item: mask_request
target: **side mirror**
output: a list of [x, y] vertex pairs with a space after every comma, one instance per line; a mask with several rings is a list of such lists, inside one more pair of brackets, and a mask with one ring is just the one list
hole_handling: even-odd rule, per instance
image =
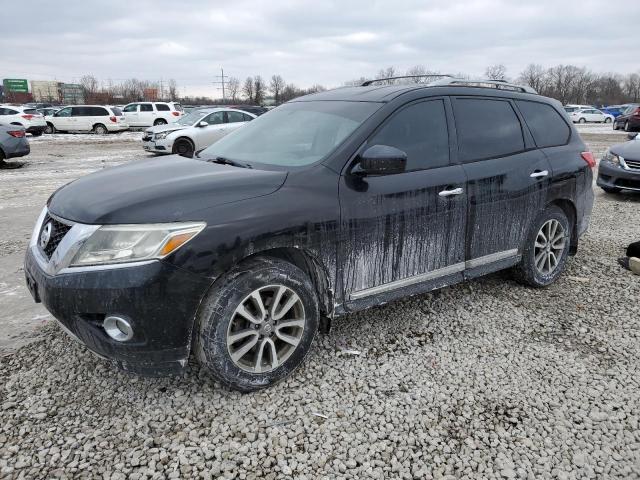
[[627, 138], [630, 140], [634, 140], [638, 136], [638, 132], [630, 132], [632, 133], [628, 133]]
[[368, 148], [360, 155], [360, 159], [354, 173], [366, 175], [384, 175], [401, 173], [405, 171], [406, 167], [407, 157], [406, 153], [394, 147], [385, 145], [375, 145]]
[[200, 121], [197, 126], [201, 128], [203, 128], [209, 126], [209, 124], [205, 121]]

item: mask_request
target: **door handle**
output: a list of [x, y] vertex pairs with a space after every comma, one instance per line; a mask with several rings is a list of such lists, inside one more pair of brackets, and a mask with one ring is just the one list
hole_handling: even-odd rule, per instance
[[463, 189], [459, 187], [451, 190], [444, 190], [439, 192], [438, 195], [441, 197], [447, 197], [456, 195], [460, 195], [463, 193]]
[[535, 171], [532, 173], [530, 175], [531, 178], [538, 178], [545, 177], [549, 175], [549, 172], [546, 170], [542, 170], [544, 171]]

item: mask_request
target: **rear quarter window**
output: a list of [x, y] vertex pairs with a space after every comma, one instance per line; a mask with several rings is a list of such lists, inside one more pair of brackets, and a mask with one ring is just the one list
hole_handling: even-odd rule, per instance
[[165, 104], [159, 104], [157, 103], [155, 104], [157, 111], [170, 111], [170, 109], [169, 105]]
[[536, 144], [540, 148], [564, 145], [568, 143], [571, 132], [570, 128], [557, 111], [550, 105], [538, 102], [530, 101], [516, 101], [516, 105], [522, 114]]
[[459, 157], [462, 162], [470, 162], [484, 159], [495, 158], [517, 153], [524, 150], [524, 140], [520, 121], [509, 101], [479, 98], [456, 98], [454, 102], [454, 111], [459, 147]]

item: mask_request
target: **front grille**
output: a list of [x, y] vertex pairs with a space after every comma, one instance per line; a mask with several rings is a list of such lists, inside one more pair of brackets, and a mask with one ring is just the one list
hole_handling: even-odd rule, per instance
[[625, 162], [627, 166], [630, 170], [640, 170], [640, 160], [633, 160], [625, 159]]
[[615, 185], [619, 187], [626, 188], [636, 189], [640, 189], [640, 179], [638, 180], [624, 179], [618, 179], [615, 181]]
[[[50, 259], [53, 254], [62, 240], [71, 228], [72, 226], [61, 222], [53, 218], [47, 213], [41, 227], [38, 239], [38, 246], [45, 255], [47, 259]], [[49, 223], [51, 226], [51, 232], [49, 240], [43, 248], [41, 240], [43, 237], [43, 232]]]

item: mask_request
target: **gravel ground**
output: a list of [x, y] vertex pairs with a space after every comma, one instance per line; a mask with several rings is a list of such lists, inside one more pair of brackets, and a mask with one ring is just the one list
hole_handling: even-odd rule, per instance
[[[306, 364], [290, 378], [268, 390], [244, 396], [221, 388], [193, 363], [184, 377], [145, 379], [116, 371], [67, 338], [50, 320], [37, 330], [38, 336], [27, 345], [0, 358], [0, 478], [421, 478], [640, 478], [640, 278], [619, 268], [615, 261], [627, 243], [639, 239], [640, 195], [605, 195], [598, 191], [590, 229], [559, 282], [541, 291], [516, 285], [505, 272], [339, 319], [330, 335], [319, 336]], [[596, 155], [624, 137], [603, 132], [585, 132], [585, 138]]]

